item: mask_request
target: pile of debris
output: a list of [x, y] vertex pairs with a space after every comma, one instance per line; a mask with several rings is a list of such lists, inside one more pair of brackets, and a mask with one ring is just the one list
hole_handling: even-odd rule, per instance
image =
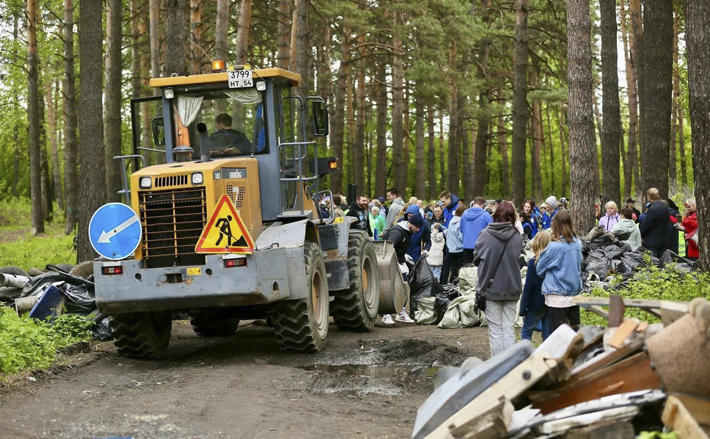
[[64, 313], [84, 315], [88, 319], [93, 322], [92, 333], [94, 339], [103, 341], [112, 339], [109, 318], [98, 311], [95, 305], [93, 276], [91, 262], [77, 265], [76, 267], [64, 265], [59, 266], [47, 265], [45, 270], [32, 269], [29, 273], [17, 267], [6, 267], [0, 268], [0, 305], [14, 307], [17, 313], [21, 315], [28, 313], [31, 318], [48, 321], [50, 325], [56, 317]]
[[644, 305], [661, 315], [663, 323], [651, 324], [623, 318], [625, 302], [617, 296], [607, 302], [610, 320], [608, 328], [584, 327], [577, 332], [564, 324], [535, 350], [529, 341], [523, 341], [486, 361], [473, 358], [466, 361], [461, 368], [443, 368], [434, 377], [436, 389], [419, 409], [412, 437], [432, 439], [445, 438], [550, 438], [633, 437], [642, 431], [676, 430], [681, 437], [708, 438], [710, 431], [710, 302], [699, 298], [690, 303], [659, 302]]

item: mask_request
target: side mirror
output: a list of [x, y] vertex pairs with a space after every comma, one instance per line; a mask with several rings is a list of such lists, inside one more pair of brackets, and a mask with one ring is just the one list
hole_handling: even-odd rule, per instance
[[151, 125], [154, 145], [159, 146], [165, 146], [165, 135], [163, 115], [159, 116], [155, 116], [151, 121]]
[[313, 101], [312, 105], [314, 136], [328, 136], [329, 132], [329, 124], [328, 111], [325, 102], [321, 100]]

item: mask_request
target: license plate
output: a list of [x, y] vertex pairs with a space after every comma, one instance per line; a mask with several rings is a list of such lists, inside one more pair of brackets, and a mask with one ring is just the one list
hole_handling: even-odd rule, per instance
[[252, 70], [229, 70], [228, 73], [228, 84], [229, 88], [246, 88], [253, 87], [253, 83]]
[[201, 267], [188, 267], [187, 270], [187, 276], [201, 276]]

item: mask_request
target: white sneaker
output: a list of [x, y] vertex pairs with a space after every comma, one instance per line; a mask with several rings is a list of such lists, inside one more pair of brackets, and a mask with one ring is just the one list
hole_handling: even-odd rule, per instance
[[384, 314], [382, 318], [382, 323], [386, 325], [395, 325], [395, 323], [390, 314]]
[[397, 322], [405, 323], [409, 324], [413, 324], [415, 323], [405, 311], [401, 311], [394, 320]]

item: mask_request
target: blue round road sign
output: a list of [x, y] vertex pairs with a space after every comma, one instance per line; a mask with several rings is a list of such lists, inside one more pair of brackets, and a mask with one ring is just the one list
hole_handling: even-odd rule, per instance
[[123, 259], [134, 253], [141, 241], [142, 229], [139, 218], [131, 208], [121, 203], [109, 203], [99, 208], [92, 217], [89, 226], [89, 234], [90, 242], [95, 251], [106, 259], [115, 260]]

